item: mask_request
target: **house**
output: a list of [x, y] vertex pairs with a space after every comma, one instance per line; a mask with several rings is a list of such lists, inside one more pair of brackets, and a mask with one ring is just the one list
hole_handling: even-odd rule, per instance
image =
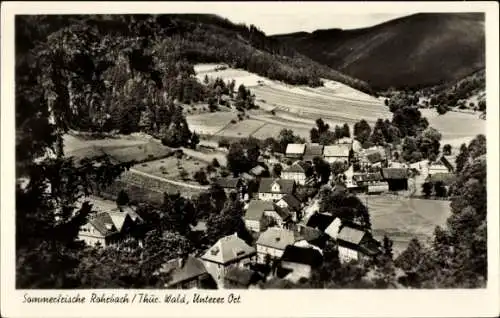
[[245, 211], [244, 220], [246, 227], [250, 230], [258, 233], [265, 229], [269, 224], [269, 220], [265, 216], [267, 211], [268, 213], [275, 212], [275, 208], [273, 202], [270, 201], [256, 200], [255, 199], [250, 201]]
[[335, 162], [339, 162], [347, 164], [349, 164], [350, 160], [351, 160], [352, 150], [351, 145], [347, 144], [338, 144], [334, 145], [324, 146], [323, 154], [324, 160], [331, 164]]
[[224, 189], [226, 195], [230, 194], [232, 192], [238, 193], [242, 193], [244, 191], [245, 187], [244, 181], [240, 178], [221, 178], [215, 181], [215, 183]]
[[324, 231], [328, 236], [334, 240], [336, 240], [338, 236], [339, 231], [342, 224], [341, 220], [337, 217], [326, 227]]
[[302, 279], [310, 279], [313, 269], [319, 267], [324, 259], [321, 254], [317, 249], [294, 246], [287, 246], [283, 254], [278, 271], [278, 277], [287, 279], [294, 282], [298, 282]]
[[281, 199], [287, 194], [294, 194], [295, 190], [295, 180], [280, 179], [266, 178], [261, 178], [258, 191], [258, 199], [266, 201], [276, 201]]
[[362, 230], [362, 229], [347, 225], [342, 225], [337, 236], [337, 240], [339, 256], [340, 260], [344, 262], [355, 261], [360, 261], [367, 257], [374, 257], [380, 253], [380, 244], [374, 240], [370, 233]]
[[456, 180], [456, 176], [452, 173], [435, 173], [437, 174], [428, 175], [427, 179], [426, 177], [426, 182], [432, 182], [430, 183], [435, 184], [438, 182], [442, 182], [446, 190], [446, 193], [449, 193], [450, 188]]
[[257, 165], [251, 169], [250, 168], [249, 174], [255, 177], [261, 177], [267, 170], [267, 168], [266, 168], [259, 164], [260, 165]]
[[303, 156], [305, 151], [306, 145], [304, 144], [295, 144], [289, 143], [291, 144], [288, 144], [286, 149], [285, 156], [286, 158], [295, 159], [302, 159]]
[[170, 261], [163, 265], [160, 271], [168, 277], [164, 287], [170, 289], [189, 289], [193, 288], [210, 289], [216, 288], [215, 282], [206, 269], [202, 261], [197, 258], [188, 255], [186, 258], [178, 258]]
[[275, 227], [269, 227], [265, 232], [261, 233], [256, 243], [257, 255], [257, 263], [264, 264], [269, 261], [279, 259], [283, 254], [286, 247], [295, 243], [295, 236], [294, 232], [289, 230]]
[[382, 174], [378, 172], [373, 172], [371, 173], [358, 173], [353, 175], [353, 179], [359, 187], [363, 187], [369, 194], [376, 193], [380, 193], [389, 191], [389, 185], [387, 181], [383, 179]]
[[328, 238], [320, 229], [310, 227], [306, 225], [299, 223], [293, 228], [295, 236], [296, 244], [302, 241], [320, 248], [320, 249], [324, 247], [328, 239]]
[[304, 161], [312, 163], [314, 158], [317, 157], [322, 157], [323, 155], [323, 150], [324, 146], [316, 143], [312, 143], [306, 145], [303, 158]]
[[339, 139], [336, 142], [336, 144], [340, 144], [351, 145], [351, 148], [354, 141], [353, 138], [347, 137], [343, 137]]
[[88, 222], [80, 227], [78, 237], [87, 244], [93, 246], [97, 244], [103, 247], [118, 243], [122, 241], [131, 234], [131, 232], [135, 229], [142, 223], [142, 219], [134, 212], [128, 210], [123, 212], [117, 211], [99, 212], [89, 218]]
[[217, 283], [218, 286], [223, 286], [225, 274], [231, 267], [246, 267], [256, 262], [256, 249], [248, 245], [235, 234], [224, 237], [220, 239], [210, 248], [209, 248], [201, 258], [208, 272]]
[[388, 185], [389, 191], [395, 191], [408, 190], [408, 169], [400, 168], [382, 168], [382, 176], [385, 181], [387, 181]]
[[294, 195], [290, 194], [286, 194], [286, 195], [276, 202], [276, 205], [284, 209], [286, 208], [290, 212], [293, 222], [297, 222], [301, 212], [302, 204]]
[[453, 171], [453, 167], [452, 169], [451, 166], [447, 166], [441, 163], [441, 161], [430, 163], [428, 173], [431, 174], [444, 173], [448, 173]]
[[306, 172], [310, 165], [304, 162], [300, 161], [297, 161], [282, 171], [281, 176], [282, 179], [293, 180], [298, 184], [303, 186], [306, 182]]
[[386, 157], [385, 154], [385, 150], [378, 147], [374, 147], [374, 148], [367, 149], [362, 151], [359, 155], [359, 159], [361, 164], [370, 165], [372, 165], [380, 163], [384, 161]]
[[309, 219], [307, 223], [308, 227], [317, 229], [323, 232], [324, 232], [327, 227], [332, 223], [335, 218], [332, 215], [324, 213], [314, 213]]
[[264, 277], [257, 272], [248, 268], [232, 267], [227, 272], [225, 276], [224, 283], [224, 288], [231, 289], [247, 289], [253, 286], [257, 287], [257, 284], [262, 281], [264, 281]]

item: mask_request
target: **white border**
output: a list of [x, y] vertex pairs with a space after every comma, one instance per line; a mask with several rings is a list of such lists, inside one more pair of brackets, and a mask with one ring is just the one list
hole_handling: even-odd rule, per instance
[[[499, 216], [498, 185], [499, 141], [498, 137], [499, 101], [499, 89], [498, 2], [482, 2], [339, 2], [335, 3], [327, 2], [257, 2], [236, 3], [210, 2], [172, 2], [3, 2], [1, 14], [1, 72], [1, 199], [1, 300], [0, 315], [10, 317], [34, 317], [42, 315], [49, 317], [106, 316], [120, 317], [208, 316], [212, 317], [259, 316], [301, 317], [310, 316], [368, 317], [379, 316], [389, 317], [416, 316], [440, 317], [445, 316], [470, 317], [497, 316], [499, 312]], [[250, 12], [274, 12], [278, 14], [307, 14], [327, 10], [335, 13], [458, 12], [485, 12], [488, 114], [487, 118], [488, 180], [488, 243], [488, 288], [483, 290], [402, 290], [364, 291], [332, 290], [238, 291], [242, 299], [242, 304], [212, 305], [98, 305], [94, 304], [78, 305], [22, 305], [24, 291], [15, 290], [15, 254], [14, 241], [15, 217], [14, 120], [14, 14], [73, 14], [96, 13], [216, 13], [223, 16], [229, 9]], [[199, 293], [227, 296], [231, 291], [204, 291]], [[37, 292], [37, 295], [57, 296], [59, 290]], [[103, 290], [102, 292], [121, 294], [134, 292], [130, 290]], [[89, 295], [90, 291], [62, 291], [62, 293]], [[184, 294], [191, 295], [191, 291], [180, 291]], [[167, 292], [157, 291], [159, 295]]]

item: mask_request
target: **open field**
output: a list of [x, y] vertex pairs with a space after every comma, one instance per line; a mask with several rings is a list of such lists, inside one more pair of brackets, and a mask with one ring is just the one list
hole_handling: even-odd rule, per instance
[[385, 196], [360, 196], [360, 198], [368, 207], [371, 219], [374, 236], [378, 239], [382, 239], [385, 233], [394, 241], [394, 253], [398, 254], [405, 249], [408, 243], [414, 236], [424, 241], [434, 234], [433, 233], [436, 226], [442, 226], [446, 224], [446, 220], [451, 212], [450, 205], [450, 201], [440, 200], [431, 200], [408, 198]]
[[[162, 159], [143, 163], [135, 165], [132, 168], [139, 171], [156, 176], [172, 180], [176, 180], [181, 181], [179, 173], [181, 171], [180, 167], [184, 168], [188, 174], [190, 179], [192, 178], [192, 174], [197, 171], [201, 168], [206, 167], [206, 163], [193, 158], [188, 159], [186, 156], [179, 160], [173, 156], [171, 157]], [[186, 183], [192, 183], [198, 185], [198, 183], [191, 180], [191, 182], [187, 181]], [[178, 161], [180, 165], [178, 167]]]
[[479, 114], [471, 114], [459, 112], [448, 112], [443, 115], [438, 115], [434, 109], [421, 109], [422, 115], [428, 119], [430, 125], [439, 131], [442, 135], [442, 139], [441, 144], [449, 143], [453, 146], [458, 147], [463, 143], [468, 143], [478, 134], [486, 134], [486, 120], [479, 119]]

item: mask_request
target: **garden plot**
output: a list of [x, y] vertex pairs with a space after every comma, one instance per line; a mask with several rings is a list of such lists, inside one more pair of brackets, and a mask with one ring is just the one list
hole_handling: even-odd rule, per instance
[[259, 129], [265, 125], [265, 123], [261, 121], [257, 120], [249, 119], [245, 119], [234, 124], [230, 124], [220, 132], [216, 135], [223, 137], [246, 137], [250, 136]]
[[[145, 163], [134, 165], [133, 169], [149, 174], [159, 177], [168, 179], [173, 180], [182, 181], [180, 174], [182, 168], [188, 173], [188, 177], [192, 178], [193, 173], [208, 165], [204, 162], [184, 155], [181, 159], [178, 159], [174, 156], [162, 159], [151, 161]], [[197, 182], [191, 181], [185, 181], [188, 183], [198, 184]]]

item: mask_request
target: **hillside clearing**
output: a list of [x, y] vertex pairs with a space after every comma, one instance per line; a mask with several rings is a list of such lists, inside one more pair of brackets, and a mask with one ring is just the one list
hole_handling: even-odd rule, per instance
[[424, 241], [433, 235], [434, 230], [436, 226], [445, 226], [447, 217], [451, 214], [450, 201], [438, 200], [431, 200], [385, 196], [360, 196], [361, 201], [366, 204], [369, 210], [374, 234], [377, 239], [382, 239], [385, 234], [389, 236], [394, 242], [395, 255], [405, 249], [409, 241], [414, 237], [416, 237]]

